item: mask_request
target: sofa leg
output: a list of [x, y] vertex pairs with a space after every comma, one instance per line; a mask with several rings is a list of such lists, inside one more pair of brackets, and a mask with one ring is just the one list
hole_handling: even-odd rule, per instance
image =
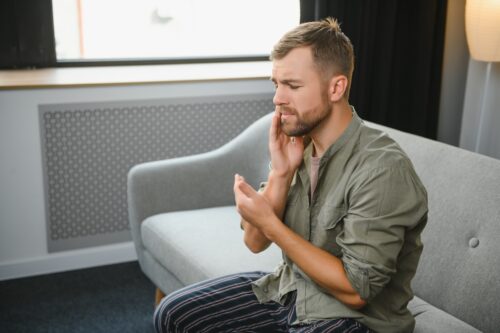
[[156, 288], [155, 299], [155, 307], [158, 306], [158, 305], [163, 297], [165, 297], [165, 294], [159, 289], [161, 288]]

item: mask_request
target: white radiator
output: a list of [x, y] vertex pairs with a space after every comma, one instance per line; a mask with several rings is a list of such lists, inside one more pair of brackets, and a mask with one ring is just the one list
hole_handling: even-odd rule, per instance
[[147, 101], [44, 105], [39, 105], [44, 172], [48, 250], [52, 252], [121, 242], [131, 240], [128, 222], [126, 192], [127, 173], [131, 167], [138, 163], [200, 153], [215, 149], [233, 138], [258, 118], [273, 110], [272, 95], [268, 94], [251, 95], [232, 95]]

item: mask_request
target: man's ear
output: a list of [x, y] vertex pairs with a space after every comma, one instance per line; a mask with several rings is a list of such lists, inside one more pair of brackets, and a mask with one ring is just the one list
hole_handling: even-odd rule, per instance
[[348, 80], [346, 76], [344, 75], [336, 75], [331, 78], [328, 91], [329, 91], [329, 96], [330, 102], [336, 102], [342, 99], [344, 96], [346, 92], [348, 85]]

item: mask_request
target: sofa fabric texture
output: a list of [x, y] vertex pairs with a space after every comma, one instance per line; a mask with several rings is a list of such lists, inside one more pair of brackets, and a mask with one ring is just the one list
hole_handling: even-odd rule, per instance
[[[136, 166], [129, 172], [128, 185], [129, 215], [133, 239], [142, 270], [163, 292], [169, 293], [183, 286], [206, 279], [236, 272], [251, 271], [272, 271], [282, 260], [280, 250], [274, 245], [261, 254], [252, 254], [243, 244], [238, 215], [234, 207], [233, 186], [233, 174], [240, 173], [254, 187], [267, 178], [269, 159], [267, 148], [268, 130], [271, 118], [268, 114], [252, 125], [240, 135], [217, 150], [198, 155], [146, 163]], [[497, 332], [500, 322], [498, 312], [500, 285], [497, 281], [500, 271], [500, 243], [495, 240], [500, 231], [500, 161], [441, 143], [368, 122], [368, 126], [377, 128], [389, 134], [409, 156], [428, 193], [429, 205], [428, 223], [422, 234], [424, 248], [412, 286], [416, 296], [408, 305], [416, 320], [415, 332]]]

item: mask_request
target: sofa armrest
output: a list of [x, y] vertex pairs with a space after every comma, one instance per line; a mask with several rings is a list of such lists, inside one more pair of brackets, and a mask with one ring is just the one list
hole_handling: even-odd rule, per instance
[[234, 204], [233, 188], [234, 174], [239, 173], [245, 176], [248, 182], [255, 187], [267, 177], [268, 151], [267, 146], [270, 115], [267, 115], [253, 124], [237, 137], [218, 149], [207, 153], [140, 164], [133, 167], [128, 174], [128, 205], [130, 225], [139, 260], [141, 261], [143, 246], [140, 233], [140, 225], [147, 217], [162, 213], [229, 205]]

